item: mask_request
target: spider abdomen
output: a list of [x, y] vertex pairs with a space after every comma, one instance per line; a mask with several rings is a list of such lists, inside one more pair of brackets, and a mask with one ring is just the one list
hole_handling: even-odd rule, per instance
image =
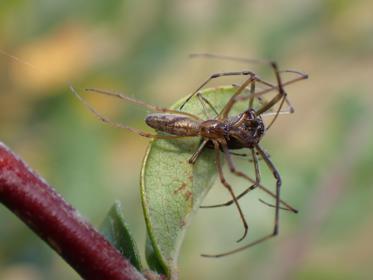
[[173, 114], [157, 113], [152, 113], [147, 116], [145, 120], [146, 124], [151, 127], [159, 131], [165, 132], [169, 134], [175, 135], [186, 136], [199, 136], [199, 130], [200, 122], [196, 120], [190, 118], [186, 116]]

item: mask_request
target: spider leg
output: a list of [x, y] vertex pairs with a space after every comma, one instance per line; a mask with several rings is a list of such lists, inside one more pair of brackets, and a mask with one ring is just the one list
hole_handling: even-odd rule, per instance
[[[259, 199], [260, 202], [269, 207], [275, 208], [276, 206], [267, 202], [262, 199]], [[287, 208], [283, 207], [279, 207], [279, 209], [287, 211], [291, 211]]]
[[176, 138], [190, 137], [188, 136], [164, 135], [160, 135], [154, 134], [141, 130], [119, 123], [111, 121], [109, 118], [101, 114], [84, 99], [77, 92], [74, 87], [70, 86], [70, 89], [73, 93], [98, 119], [104, 123], [113, 127], [125, 129], [144, 137], [148, 138], [157, 139], [178, 139]]
[[[230, 150], [229, 149], [229, 154], [234, 156], [245, 157], [249, 157], [249, 156], [252, 157], [247, 160], [250, 162], [253, 162], [252, 156], [251, 154], [241, 153], [233, 152]], [[258, 157], [258, 161], [262, 160], [262, 158]], [[255, 154], [258, 156], [258, 153]]]
[[209, 140], [207, 139], [205, 139], [200, 145], [197, 150], [196, 150], [188, 161], [190, 164], [194, 164], [201, 153]]
[[[164, 113], [169, 113], [188, 116], [189, 117], [193, 119], [200, 120], [200, 118], [193, 114], [188, 113], [161, 107], [159, 106], [149, 104], [140, 100], [135, 99], [118, 92], [113, 92], [113, 91], [98, 89], [92, 88], [88, 88], [84, 90], [88, 93], [92, 93], [111, 96], [117, 98], [142, 106], [152, 111], [154, 111]], [[74, 91], [72, 86], [70, 86], [70, 89], [75, 93], [73, 94], [77, 95], [77, 93], [75, 89]], [[81, 97], [80, 100], [82, 99]]]
[[277, 82], [277, 86], [279, 91], [279, 93], [272, 98], [269, 102], [257, 110], [257, 114], [259, 115], [265, 112], [277, 103], [281, 99], [287, 96], [283, 86], [279, 72], [278, 68], [277, 63], [273, 62], [271, 62], [271, 66], [275, 74]]
[[220, 77], [227, 76], [240, 76], [244, 75], [245, 76], [249, 75], [251, 76], [255, 74], [250, 71], [236, 71], [232, 72], [227, 72], [215, 73], [213, 74], [204, 82], [190, 95], [187, 98], [182, 104], [179, 109], [182, 110], [182, 109], [189, 100], [196, 94], [205, 86], [212, 80]]
[[[251, 154], [253, 159], [255, 170], [255, 181], [243, 173], [237, 170], [231, 158], [228, 150], [227, 147], [223, 146], [223, 149], [225, 157], [229, 167], [230, 171], [237, 176], [242, 177], [249, 180], [250, 181], [254, 181], [253, 185], [252, 185], [243, 192], [237, 196], [236, 197], [237, 200], [241, 198], [245, 195], [250, 191], [255, 189], [260, 183], [260, 171], [258, 167], [257, 155], [256, 155], [254, 150], [252, 148], [251, 150]], [[200, 206], [200, 208], [213, 208], [227, 206], [231, 205], [234, 201], [235, 200], [230, 200], [225, 203], [212, 205]]]
[[[274, 69], [273, 65], [274, 63], [270, 61], [267, 60], [251, 59], [240, 57], [231, 56], [206, 53], [194, 53], [189, 55], [192, 58], [202, 58], [217, 59], [228, 60], [242, 63], [247, 64], [264, 64], [269, 65]], [[300, 76], [300, 80], [305, 79], [308, 77], [307, 75], [298, 71], [289, 69], [287, 70], [282, 70], [277, 72], [282, 73], [294, 73]], [[285, 101], [289, 107], [291, 112], [294, 112], [293, 108], [289, 100], [285, 97]], [[261, 81], [262, 83], [268, 85], [266, 86], [274, 87], [273, 85], [269, 83], [262, 80]], [[280, 88], [281, 84], [278, 84], [278, 88]], [[284, 87], [287, 84], [283, 84]], [[299, 80], [298, 78], [297, 81]]]
[[245, 63], [245, 64], [249, 63], [256, 64], [264, 64], [268, 63], [267, 61], [256, 59], [247, 59], [247, 58], [231, 56], [214, 54], [208, 53], [193, 53], [188, 56], [191, 58], [207, 58], [218, 59], [227, 60]]
[[239, 213], [242, 222], [244, 227], [244, 233], [243, 235], [237, 242], [241, 241], [247, 234], [248, 230], [248, 225], [245, 218], [241, 208], [237, 200], [232, 188], [228, 182], [226, 180], [223, 173], [221, 161], [220, 156], [220, 151], [219, 144], [218, 142], [214, 140], [213, 142], [216, 154], [216, 160], [217, 170], [219, 175], [220, 181], [223, 185], [229, 192], [233, 199]]
[[242, 83], [238, 88], [236, 92], [234, 93], [220, 112], [217, 118], [221, 120], [229, 118], [228, 117], [228, 115], [231, 110], [236, 102], [237, 102], [237, 99], [236, 98], [244, 91], [247, 86], [256, 80], [256, 77], [254, 73], [252, 73], [249, 78]]
[[265, 129], [267, 131], [268, 131], [278, 117], [280, 113], [283, 106], [284, 102], [286, 99], [286, 95], [281, 99], [280, 104], [277, 111], [276, 112], [276, 113], [269, 124], [267, 126]]
[[[280, 72], [284, 72], [293, 73], [300, 75], [300, 78], [307, 78], [303, 74], [297, 71], [291, 70], [289, 70], [279, 71], [276, 63], [272, 62], [271, 65], [275, 73], [278, 86], [279, 90], [279, 94], [272, 99], [269, 103], [269, 104], [265, 105], [260, 109], [259, 109], [257, 113], [259, 114], [260, 110], [264, 110], [262, 113], [268, 110], [265, 111], [266, 106], [270, 106], [271, 102], [274, 102], [272, 106], [271, 107], [275, 105], [278, 101], [280, 101], [280, 105], [279, 105], [276, 113], [271, 121], [268, 125], [266, 129], [267, 131], [271, 127], [279, 115], [284, 104], [285, 101], [289, 107], [290, 111], [290, 113], [294, 113], [294, 109], [290, 103], [287, 98], [287, 94], [283, 88], [283, 83], [282, 85], [281, 79]], [[279, 96], [282, 95], [282, 97]]]
[[[287, 70], [283, 71], [279, 71], [281, 72], [285, 72], [296, 73], [300, 76], [293, 79], [291, 79], [283, 83], [282, 82], [282, 87], [284, 87], [297, 82], [308, 78], [308, 75], [297, 71], [298, 72], [294, 71]], [[262, 96], [273, 90], [277, 90], [280, 88], [277, 86], [269, 88], [268, 88], [255, 93], [254, 96], [255, 97], [256, 97]], [[250, 96], [242, 95], [236, 97], [236, 101], [242, 101], [246, 100], [250, 98]]]
[[215, 108], [208, 99], [203, 96], [199, 91], [197, 94], [197, 96], [198, 98], [203, 107], [204, 112], [207, 119], [211, 119], [211, 117], [209, 116], [207, 108], [206, 107], [206, 103], [209, 107], [216, 115], [217, 116], [218, 114], [217, 110]]
[[254, 99], [253, 94], [255, 93], [256, 83], [255, 85], [255, 80], [251, 83], [250, 88], [250, 95], [251, 97], [249, 99], [249, 109], [252, 109], [253, 107]]
[[248, 157], [249, 155], [250, 154], [242, 153], [238, 153], [229, 151], [230, 154], [234, 156], [244, 157]]
[[[218, 115], [218, 119], [222, 120], [227, 118], [229, 113], [233, 107], [236, 102], [243, 100], [250, 99], [249, 106], [251, 106], [252, 100], [256, 97], [261, 96], [275, 89], [279, 89], [281, 93], [272, 98], [269, 102], [265, 104], [256, 112], [258, 116], [259, 115], [268, 110], [272, 107], [282, 98], [286, 98], [286, 93], [283, 88], [284, 84], [281, 84], [281, 78], [277, 69], [277, 64], [273, 63], [276, 70], [276, 77], [278, 82], [278, 86], [276, 87], [258, 78], [254, 73], [250, 75], [250, 77], [240, 85], [235, 93], [231, 97], [227, 103]], [[262, 91], [256, 93], [252, 91], [255, 89], [255, 85], [251, 86], [250, 95], [248, 96], [242, 96], [241, 94], [246, 88], [250, 84], [254, 83], [259, 82], [264, 83], [267, 85], [271, 85], [271, 87]], [[293, 83], [306, 77], [301, 77], [288, 81], [287, 84]], [[279, 111], [275, 114], [278, 115]]]
[[[260, 107], [258, 115], [266, 111], [273, 106], [283, 97], [289, 108], [289, 112], [295, 112], [289, 100], [287, 99], [286, 94], [281, 83], [280, 71], [279, 71], [276, 63], [272, 62], [239, 58], [235, 57], [214, 55], [210, 54], [194, 54], [190, 57], [198, 57], [219, 58], [229, 60], [239, 61], [248, 63], [252, 63], [269, 64], [272, 68], [274, 70], [277, 82], [277, 87], [257, 77], [254, 73], [249, 71], [217, 73], [212, 75], [193, 93], [187, 98], [181, 106], [180, 109], [203, 87], [211, 80], [222, 76], [245, 75], [250, 75], [251, 81], [243, 82], [246, 86], [241, 89], [241, 86], [227, 104], [218, 117], [219, 119], [223, 119], [227, 117], [234, 104], [237, 100], [234, 99], [244, 90], [244, 88], [252, 82], [256, 81], [271, 87], [265, 91], [265, 94], [273, 89], [278, 89], [279, 93], [269, 102], [261, 108]], [[252, 108], [254, 97], [258, 94], [254, 93], [255, 89], [255, 85], [251, 85], [251, 93], [249, 97], [245, 97], [245, 99], [250, 99], [249, 104], [249, 108]], [[300, 77], [300, 79], [304, 79], [306, 75], [296, 71], [292, 70], [285, 70], [281, 72], [287, 72], [296, 73], [303, 76]], [[282, 105], [281, 103], [279, 110], [278, 110], [269, 126], [270, 127], [277, 117], [281, 110]], [[263, 91], [259, 93], [260, 95], [264, 94]]]
[[[255, 90], [250, 89], [245, 89], [244, 92], [248, 92], [247, 97], [249, 100], [249, 108], [253, 108], [253, 104], [255, 99], [256, 98], [259, 104], [263, 106], [268, 102], [261, 97], [263, 96], [256, 96], [255, 91]], [[287, 106], [286, 110], [282, 110], [278, 113], [280, 114], [291, 114], [295, 112], [294, 108], [291, 103], [287, 96], [285, 99]], [[276, 113], [277, 112], [273, 112], [272, 108], [271, 108], [264, 113], [261, 115], [264, 116], [275, 115]], [[240, 86], [237, 84], [232, 84], [233, 87], [237, 88]], [[272, 85], [271, 84], [270, 88], [277, 89], [276, 86]], [[252, 85], [253, 86], [254, 82]]]
[[[210, 119], [209, 113], [206, 107], [206, 103], [209, 106], [212, 111], [216, 113], [216, 115], [218, 114], [216, 110], [212, 104], [201, 94], [199, 92], [196, 94], [199, 100], [202, 105], [203, 111], [207, 119]], [[198, 148], [193, 154], [189, 160], [187, 161], [191, 164], [194, 164], [201, 153], [208, 142], [210, 140], [204, 139], [203, 141]]]
[[[241, 172], [237, 171], [231, 158], [229, 159], [226, 154], [226, 160], [229, 166], [231, 172], [238, 176], [242, 177], [247, 180], [254, 184], [252, 185], [239, 194], [236, 198], [238, 200], [245, 196], [249, 192], [255, 189], [255, 188], [259, 188], [265, 192], [272, 197], [276, 198], [276, 194], [271, 191], [264, 186], [260, 182], [260, 174], [258, 161], [258, 157], [254, 149], [251, 149], [252, 155], [255, 172], [256, 179], [254, 180], [245, 174]], [[234, 202], [233, 198], [224, 203], [217, 204], [211, 205], [205, 205], [199, 207], [201, 208], [214, 208], [231, 206]], [[289, 211], [294, 213], [298, 213], [298, 210], [288, 204], [284, 201], [280, 199], [280, 203]], [[269, 159], [269, 155], [267, 153], [265, 158]], [[264, 158], [260, 152], [259, 154], [264, 161]]]
[[263, 158], [265, 162], [268, 167], [272, 172], [276, 180], [276, 201], [275, 214], [274, 227], [272, 233], [271, 233], [248, 244], [237, 248], [233, 250], [226, 252], [218, 254], [203, 254], [200, 256], [207, 257], [212, 257], [216, 258], [230, 255], [244, 250], [248, 248], [263, 242], [279, 234], [279, 218], [280, 200], [281, 178], [276, 168], [272, 162], [267, 156], [266, 154], [258, 144], [256, 148]]

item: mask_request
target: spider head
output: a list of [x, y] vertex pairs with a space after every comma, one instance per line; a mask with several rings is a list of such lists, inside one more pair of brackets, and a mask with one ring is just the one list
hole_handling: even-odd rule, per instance
[[233, 147], [233, 141], [234, 141], [236, 147], [238, 141], [240, 147], [252, 148], [255, 145], [259, 143], [265, 132], [265, 127], [262, 118], [259, 116], [257, 116], [255, 110], [250, 109], [242, 113], [238, 118], [237, 125], [233, 125], [234, 128], [229, 131], [229, 136], [235, 140], [230, 140]]

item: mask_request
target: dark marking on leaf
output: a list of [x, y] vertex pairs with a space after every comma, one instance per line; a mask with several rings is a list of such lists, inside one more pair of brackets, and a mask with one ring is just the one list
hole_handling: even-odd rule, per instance
[[187, 186], [188, 185], [184, 182], [182, 182], [181, 186], [174, 191], [174, 194], [178, 194], [176, 193], [183, 191]]
[[180, 224], [180, 228], [183, 228], [186, 224], [185, 219], [181, 219]]

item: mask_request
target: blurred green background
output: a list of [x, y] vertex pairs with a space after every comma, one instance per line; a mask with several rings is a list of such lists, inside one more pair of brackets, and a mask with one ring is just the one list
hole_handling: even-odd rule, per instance
[[[369, 0], [243, 1], [238, 0], [144, 1], [93, 0], [89, 1], [14, 0], [0, 2], [0, 49], [34, 65], [30, 66], [3, 55], [0, 56], [0, 138], [49, 181], [75, 207], [95, 225], [99, 225], [115, 199], [120, 199], [141, 251], [146, 237], [139, 194], [139, 174], [142, 160], [148, 141], [136, 135], [106, 126], [95, 119], [69, 92], [68, 83], [73, 83], [77, 88], [94, 87], [122, 91], [129, 95], [157, 105], [167, 106], [191, 92], [212, 73], [246, 69], [246, 65], [216, 60], [189, 60], [188, 53], [205, 52], [252, 58], [276, 59], [282, 69], [296, 69], [309, 73], [310, 79], [288, 87], [289, 96], [296, 110], [296, 114], [280, 117], [263, 141], [263, 146], [269, 151], [283, 178], [283, 198], [301, 210], [298, 215], [281, 212], [281, 236], [244, 252], [222, 259], [203, 259], [199, 254], [221, 252], [236, 247], [235, 241], [243, 231], [235, 207], [199, 211], [187, 235], [180, 257], [180, 278], [186, 279], [373, 279], [373, 202], [373, 137], [372, 126], [373, 84], [373, 3]], [[4, 207], [0, 207], [0, 279], [79, 279], [75, 272]], [[257, 198], [269, 198], [258, 192], [243, 198], [242, 204], [251, 228], [246, 242], [271, 231], [274, 210], [258, 202]], [[143, 120], [146, 110], [108, 98], [91, 98], [103, 113], [132, 126], [145, 129]], [[228, 199], [228, 193], [217, 183], [206, 199], [210, 204]], [[249, 67], [273, 81], [273, 75], [268, 69]], [[263, 170], [263, 181], [273, 187], [273, 178]], [[242, 181], [229, 177], [238, 190], [245, 186]], [[232, 84], [232, 79], [222, 79], [211, 85]], [[241, 167], [249, 169], [243, 161]]]

